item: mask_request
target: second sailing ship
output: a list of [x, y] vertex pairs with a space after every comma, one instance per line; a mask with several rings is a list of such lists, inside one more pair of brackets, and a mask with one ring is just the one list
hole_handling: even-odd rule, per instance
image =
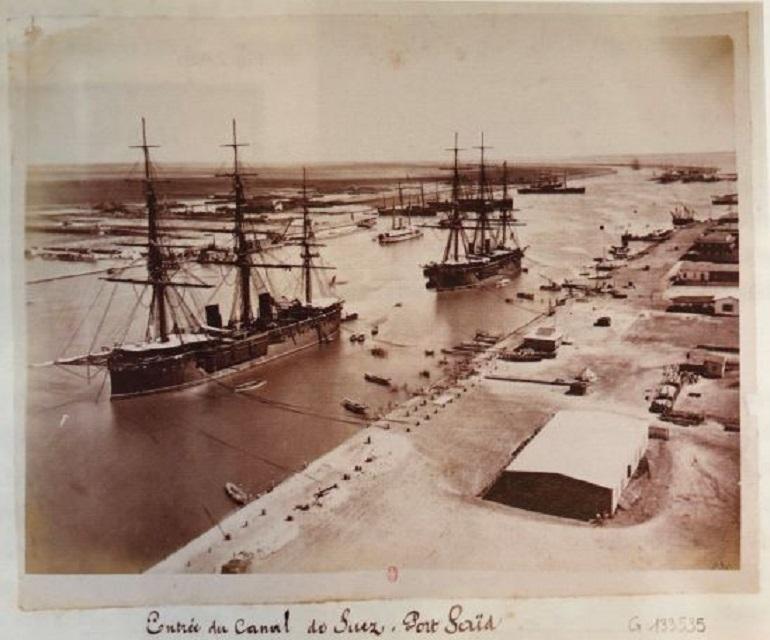
[[[482, 133], [478, 191], [474, 203], [460, 198], [460, 180], [458, 158], [457, 134], [455, 134], [454, 157], [452, 195], [452, 210], [446, 224], [441, 227], [449, 232], [443, 255], [441, 260], [424, 265], [423, 274], [427, 279], [426, 288], [441, 291], [473, 287], [494, 276], [516, 276], [520, 271], [525, 248], [520, 247], [514, 228], [518, 224], [513, 217], [513, 203], [508, 194], [507, 179], [507, 164], [503, 164], [503, 197], [496, 199], [487, 181], [484, 153], [485, 149]], [[466, 219], [472, 224], [466, 226]]]

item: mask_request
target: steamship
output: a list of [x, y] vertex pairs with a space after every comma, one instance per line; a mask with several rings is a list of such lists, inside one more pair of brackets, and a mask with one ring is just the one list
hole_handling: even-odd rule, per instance
[[[158, 221], [159, 208], [150, 156], [151, 145], [147, 143], [145, 123], [142, 118], [142, 143], [136, 146], [144, 153], [144, 191], [147, 219], [147, 245], [146, 278], [128, 278], [118, 274], [103, 278], [108, 281], [149, 287], [151, 296], [145, 341], [138, 343], [124, 343], [102, 351], [71, 358], [61, 358], [48, 364], [105, 366], [109, 372], [112, 399], [181, 389], [248, 369], [338, 338], [343, 303], [338, 298], [314, 297], [311, 274], [314, 269], [332, 269], [314, 264], [315, 252], [308, 212], [305, 174], [303, 169], [303, 234], [295, 243], [301, 248], [298, 264], [270, 263], [256, 259], [263, 251], [247, 240], [244, 220], [246, 199], [242, 172], [239, 165], [238, 149], [245, 144], [237, 142], [236, 123], [232, 122], [232, 142], [223, 146], [233, 148], [233, 170], [221, 175], [230, 179], [234, 215], [232, 251], [211, 258], [208, 263], [228, 267], [235, 272], [231, 318], [224, 322], [218, 304], [205, 305], [205, 318], [198, 318], [179, 293], [186, 288], [211, 288], [215, 286], [189, 277], [184, 282], [176, 278], [184, 271], [175, 263], [171, 249], [165, 242]], [[301, 299], [275, 298], [258, 276], [257, 269], [301, 269], [304, 294]]]

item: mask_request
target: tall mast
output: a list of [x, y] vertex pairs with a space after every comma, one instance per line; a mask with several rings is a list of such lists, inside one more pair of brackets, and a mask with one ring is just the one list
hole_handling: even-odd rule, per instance
[[[508, 197], [507, 168], [507, 161], [504, 161], [502, 173], [503, 191], [502, 197], [503, 201], [502, 212], [502, 246], [505, 247], [507, 240], [507, 227], [509, 218]], [[511, 211], [513, 207], [512, 199], [511, 202]]]
[[151, 304], [151, 318], [154, 319], [157, 335], [161, 342], [168, 342], [168, 330], [165, 303], [165, 290], [167, 282], [162, 250], [159, 241], [158, 216], [157, 198], [154, 187], [151, 171], [150, 155], [149, 148], [158, 148], [158, 145], [147, 145], [145, 117], [142, 117], [142, 144], [131, 147], [142, 149], [144, 157], [144, 187], [148, 220], [148, 239], [147, 270], [153, 293]]
[[235, 260], [235, 264], [238, 270], [240, 301], [240, 323], [242, 327], [246, 327], [254, 321], [251, 300], [251, 262], [249, 249], [244, 230], [244, 210], [246, 202], [242, 178], [239, 165], [238, 148], [242, 146], [249, 146], [248, 143], [237, 143], [236, 119], [232, 119], [232, 142], [220, 146], [233, 148], [233, 172], [227, 175], [232, 179], [234, 195], [234, 225], [233, 229]]
[[313, 267], [312, 263], [312, 259], [318, 255], [311, 252], [310, 233], [310, 222], [307, 204], [306, 177], [306, 170], [303, 166], [302, 198], [303, 206], [303, 219], [302, 252], [301, 256], [302, 260], [302, 270], [305, 293], [305, 300], [307, 305], [312, 304], [312, 288], [311, 271]]
[[458, 153], [461, 149], [458, 148], [458, 135], [455, 131], [454, 138], [454, 147], [446, 150], [454, 152], [453, 179], [452, 188], [452, 199], [455, 203], [459, 200], [460, 194], [460, 182], [458, 162]]
[[[452, 209], [450, 221], [450, 230], [444, 252], [443, 261], [446, 262], [451, 255], [456, 262], [459, 258], [459, 248], [461, 236], [464, 232], [462, 226], [462, 220], [459, 203], [460, 195], [460, 180], [458, 160], [458, 156], [460, 149], [458, 146], [458, 135], [455, 131], [454, 138], [454, 147], [445, 150], [453, 152], [454, 159], [453, 166], [452, 199]], [[465, 240], [463, 237], [463, 245], [465, 245]]]
[[479, 199], [486, 199], [487, 185], [485, 163], [485, 155], [484, 153], [486, 148], [484, 144], [484, 134], [482, 130], [481, 135], [481, 145], [475, 148], [480, 149], [480, 159], [479, 182]]
[[484, 145], [484, 133], [481, 131], [481, 144], [476, 148], [480, 149], [479, 191], [478, 208], [478, 219], [473, 241], [474, 251], [478, 252], [480, 247], [482, 254], [486, 249], [486, 237], [488, 229], [488, 224], [486, 208], [487, 184], [485, 161], [485, 150], [491, 148]]

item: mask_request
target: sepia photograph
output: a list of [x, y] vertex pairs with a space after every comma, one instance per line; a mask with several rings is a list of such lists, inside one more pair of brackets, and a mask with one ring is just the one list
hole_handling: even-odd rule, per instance
[[[323, 597], [334, 583], [338, 597], [388, 597], [388, 587], [412, 576], [411, 595], [448, 595], [447, 575], [467, 596], [640, 594], [755, 591], [758, 571], [757, 419], [746, 403], [756, 392], [754, 260], [757, 195], [763, 193], [751, 114], [750, 19], [745, 5], [518, 5], [514, 3], [361, 3], [239, 15], [213, 11], [161, 14], [116, 12], [20, 15], [9, 21], [14, 206], [10, 219], [19, 394], [16, 433], [20, 570], [26, 580], [119, 575], [151, 580], [177, 576], [254, 575], [251, 602]], [[94, 604], [121, 604], [120, 592], [92, 588]], [[358, 573], [378, 578], [372, 589], [343, 586]], [[315, 587], [278, 587], [302, 575]], [[61, 603], [72, 593], [62, 586], [46, 594]]]

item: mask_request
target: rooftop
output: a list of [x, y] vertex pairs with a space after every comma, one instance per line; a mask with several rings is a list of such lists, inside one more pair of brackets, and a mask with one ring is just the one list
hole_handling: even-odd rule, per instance
[[564, 410], [556, 414], [509, 465], [505, 471], [536, 472], [558, 474], [584, 481], [602, 487], [617, 488], [619, 479], [626, 477], [626, 466], [639, 446], [647, 440], [647, 421], [627, 415], [600, 411]]
[[678, 270], [718, 272], [739, 272], [739, 265], [731, 263], [720, 263], [696, 261], [682, 261]]
[[708, 285], [703, 286], [691, 285], [685, 285], [681, 286], [673, 286], [667, 289], [664, 294], [664, 299], [673, 300], [680, 297], [707, 297], [710, 299], [717, 300], [729, 297], [738, 298], [739, 290], [737, 286], [730, 286]]
[[550, 326], [541, 326], [530, 332], [524, 337], [527, 339], [536, 339], [541, 340], [546, 339], [557, 340], [561, 338], [561, 332], [556, 327]]

